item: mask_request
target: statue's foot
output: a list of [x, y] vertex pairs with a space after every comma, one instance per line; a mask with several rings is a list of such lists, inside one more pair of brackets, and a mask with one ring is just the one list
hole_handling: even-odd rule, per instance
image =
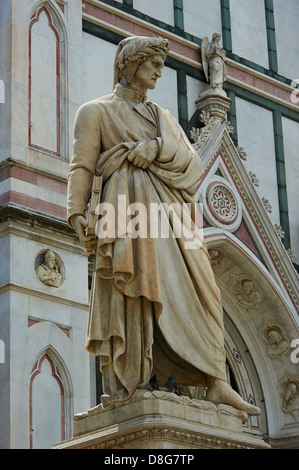
[[261, 411], [259, 408], [243, 400], [239, 394], [235, 391], [232, 388], [228, 383], [223, 380], [217, 379], [210, 379], [208, 382], [208, 389], [206, 397], [206, 400], [211, 402], [216, 405], [223, 404], [231, 406], [239, 410], [244, 411], [250, 415], [255, 416], [260, 415]]

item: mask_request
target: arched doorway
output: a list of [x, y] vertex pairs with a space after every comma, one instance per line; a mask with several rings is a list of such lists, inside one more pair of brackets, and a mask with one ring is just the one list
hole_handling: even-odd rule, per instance
[[[291, 363], [289, 346], [292, 340], [298, 334], [292, 306], [282, 283], [274, 271], [270, 272], [265, 261], [255, 255], [239, 240], [231, 234], [220, 231], [212, 233], [211, 229], [207, 242], [216, 281], [221, 291], [222, 303], [224, 310], [225, 339], [228, 367], [228, 373], [232, 375], [234, 386], [245, 400], [257, 405], [262, 409], [261, 417], [253, 417], [249, 420], [246, 431], [265, 436], [277, 435], [283, 426], [288, 426], [290, 419], [282, 409], [282, 398], [279, 389], [279, 384], [285, 376], [287, 369], [292, 375], [293, 364]], [[275, 329], [278, 334], [274, 335], [267, 334]]]

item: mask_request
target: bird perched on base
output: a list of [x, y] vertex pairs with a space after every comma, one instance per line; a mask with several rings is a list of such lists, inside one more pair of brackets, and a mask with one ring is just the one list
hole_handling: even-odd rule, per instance
[[149, 381], [149, 383], [152, 389], [155, 390], [159, 390], [159, 385], [157, 380], [156, 373]]
[[177, 385], [175, 381], [175, 377], [174, 374], [171, 374], [168, 379], [167, 385], [169, 392], [172, 392], [179, 396], [182, 394], [178, 391]]

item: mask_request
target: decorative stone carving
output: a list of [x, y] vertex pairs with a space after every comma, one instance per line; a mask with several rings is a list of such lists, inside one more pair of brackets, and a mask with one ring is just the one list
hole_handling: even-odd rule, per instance
[[222, 184], [215, 184], [210, 187], [208, 194], [209, 204], [215, 216], [224, 223], [228, 223], [233, 222], [237, 214], [238, 209], [238, 205], [233, 193], [232, 193], [228, 187]]
[[224, 255], [220, 251], [218, 248], [212, 248], [209, 250], [209, 254], [211, 262], [212, 267], [215, 267], [221, 265], [224, 259]]
[[262, 327], [260, 331], [260, 335], [262, 340], [265, 345], [266, 351], [269, 356], [273, 358], [276, 357], [281, 357], [289, 352], [289, 345], [285, 338], [284, 339], [284, 334], [280, 326], [275, 324], [267, 324]]
[[201, 116], [204, 111], [207, 115], [209, 114], [211, 118], [215, 118], [222, 123], [228, 124], [228, 129], [232, 130], [231, 124], [227, 119], [227, 114], [231, 106], [232, 102], [229, 98], [216, 94], [211, 95], [201, 96], [195, 103], [197, 108], [200, 112]]
[[40, 253], [36, 258], [35, 264], [35, 268], [36, 274], [40, 281], [47, 286], [57, 288], [63, 283], [64, 279], [64, 268], [63, 263], [59, 256], [55, 252], [49, 249]]
[[247, 155], [243, 148], [244, 147], [239, 147], [238, 145], [237, 150], [239, 155], [242, 160], [246, 161], [247, 159]]
[[199, 150], [206, 141], [208, 138], [210, 134], [215, 127], [218, 121], [216, 118], [211, 116], [209, 112], [203, 111], [200, 115], [200, 121], [206, 125], [201, 129], [193, 127], [190, 133], [191, 138], [194, 142], [193, 146], [195, 150]]
[[205, 181], [201, 188], [201, 191], [199, 199], [203, 204], [203, 209], [207, 222], [214, 226], [226, 229], [233, 232], [238, 229], [242, 221], [241, 201], [238, 195], [234, 190], [233, 186], [225, 179], [220, 176], [216, 175], [206, 181]]
[[283, 230], [281, 225], [277, 224], [275, 224], [275, 229], [277, 234], [279, 238], [283, 239], [285, 236], [285, 232]]
[[257, 187], [259, 186], [259, 180], [256, 176], [256, 174], [255, 174], [250, 171], [249, 174], [250, 177], [253, 184]]
[[269, 202], [269, 200], [268, 200], [263, 197], [262, 200], [265, 210], [269, 213], [272, 213], [272, 207]]
[[299, 378], [292, 377], [287, 374], [283, 380], [279, 384], [280, 393], [281, 397], [281, 407], [284, 412], [294, 415], [299, 408], [298, 400], [299, 396]]
[[297, 263], [297, 259], [294, 253], [291, 249], [288, 249], [287, 252], [288, 255], [291, 261], [291, 262], [296, 264]]
[[221, 37], [221, 33], [214, 33], [212, 37], [212, 41], [210, 43], [207, 37], [203, 39], [201, 47], [202, 62], [205, 75], [206, 79], [210, 84], [211, 89], [206, 91], [201, 94], [202, 97], [208, 94], [219, 94], [226, 97], [226, 93], [223, 89], [223, 83], [225, 82], [227, 73], [226, 66], [226, 54], [224, 50], [219, 45]]
[[212, 126], [205, 127], [200, 129], [198, 128], [194, 128], [194, 126], [190, 132], [191, 139], [194, 141], [193, 148], [197, 151], [201, 148], [208, 138], [211, 132], [215, 126], [211, 125]]
[[200, 115], [200, 121], [206, 126], [208, 126], [214, 123], [215, 121], [215, 119], [209, 112], [203, 111], [202, 112]]
[[241, 306], [247, 308], [251, 308], [256, 307], [263, 297], [256, 287], [254, 281], [249, 277], [243, 274], [235, 284], [235, 294], [237, 299]]

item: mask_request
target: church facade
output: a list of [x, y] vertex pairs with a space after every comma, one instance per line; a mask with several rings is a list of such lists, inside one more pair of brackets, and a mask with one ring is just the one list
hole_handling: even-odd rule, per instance
[[[99, 404], [101, 382], [98, 360], [85, 351], [91, 276], [94, 259], [86, 255], [66, 221], [67, 180], [72, 150], [74, 117], [80, 104], [113, 91], [113, 63], [117, 45], [123, 38], [133, 35], [165, 37], [171, 46], [161, 79], [148, 97], [170, 112], [179, 122], [202, 159], [205, 171], [195, 198], [203, 209], [203, 231], [223, 303], [228, 379], [245, 400], [261, 408], [261, 416], [250, 418], [244, 428], [245, 432], [260, 436], [274, 448], [299, 448], [299, 219], [296, 194], [299, 171], [299, 95], [298, 42], [296, 38], [296, 22], [299, 18], [297, 0], [129, 0], [24, 0], [0, 0], [0, 136], [0, 404], [0, 448], [44, 449], [72, 437], [74, 415]], [[209, 88], [204, 71], [201, 49], [203, 38], [211, 39], [215, 32], [221, 33], [221, 46], [226, 52], [226, 80], [223, 85], [226, 96], [222, 99], [204, 99], [202, 94]], [[197, 398], [204, 398], [204, 389], [193, 391]]]

